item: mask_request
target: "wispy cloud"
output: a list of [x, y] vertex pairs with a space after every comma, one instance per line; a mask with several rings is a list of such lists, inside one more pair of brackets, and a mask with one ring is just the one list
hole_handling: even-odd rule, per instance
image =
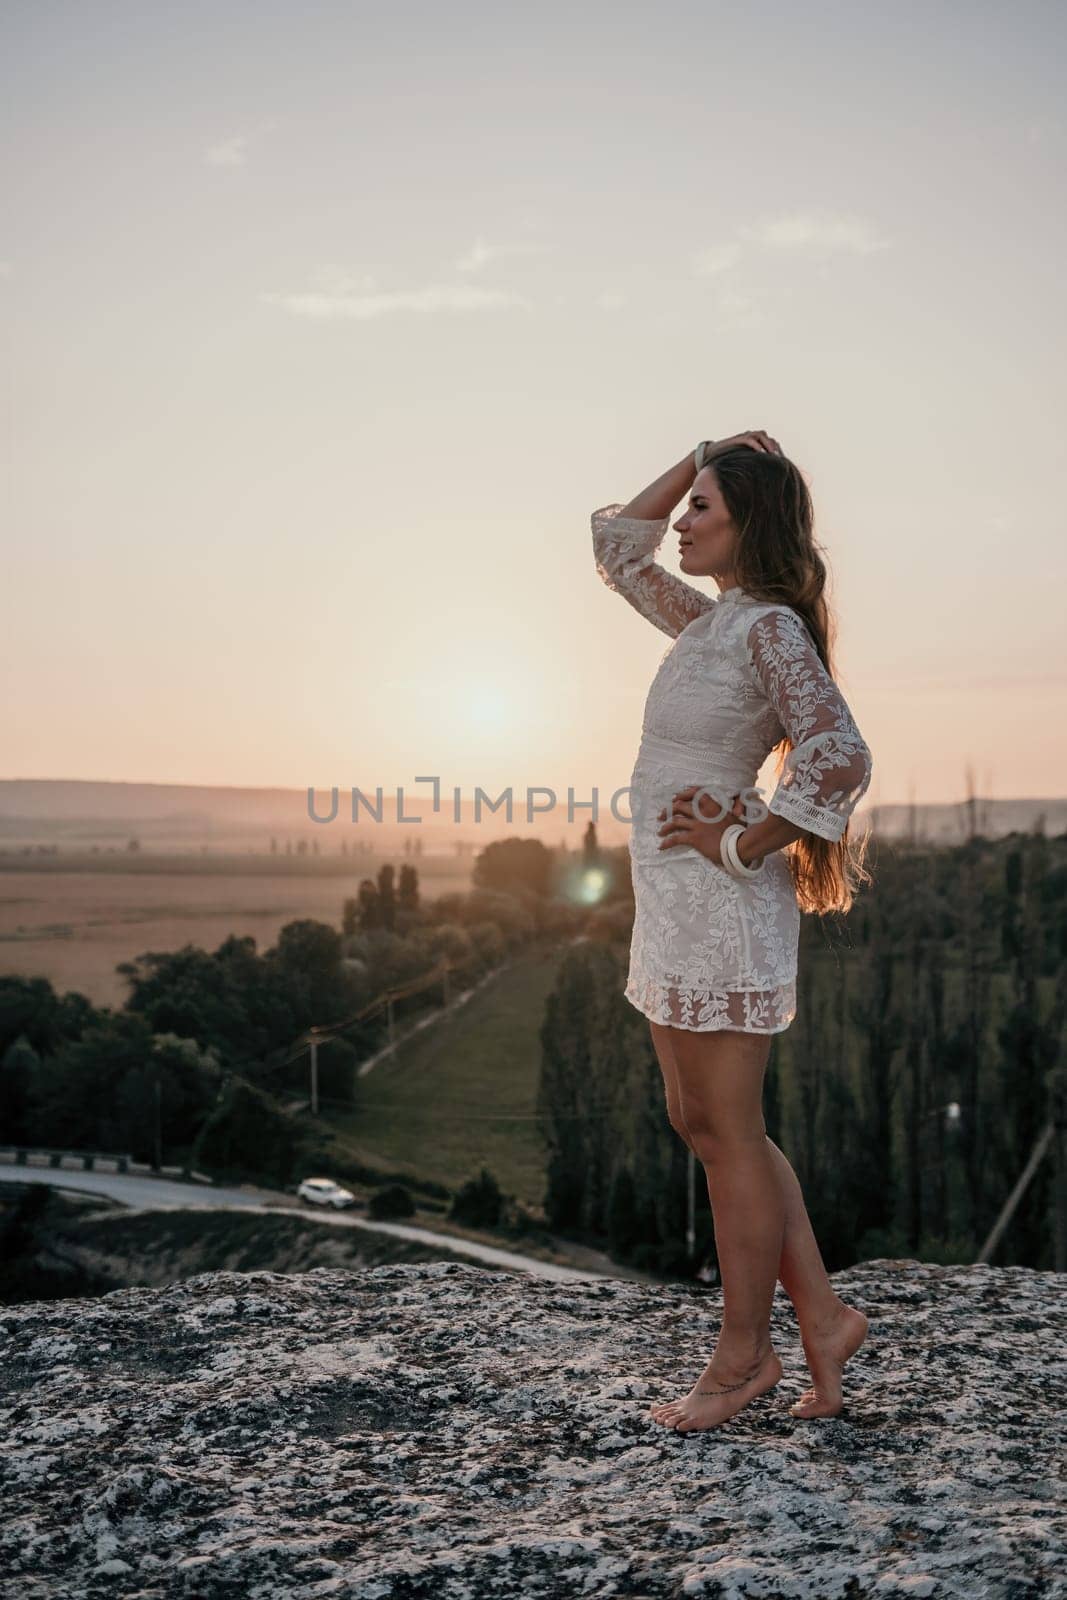
[[741, 251], [736, 241], [705, 248], [695, 256], [693, 263], [694, 271], [699, 275], [715, 275], [725, 271], [737, 264]]
[[613, 290], [604, 290], [597, 299], [598, 306], [606, 312], [614, 312], [623, 308], [626, 303], [626, 297], [623, 293]]
[[371, 292], [325, 289], [288, 293], [264, 293], [259, 297], [264, 303], [276, 306], [294, 315], [318, 320], [339, 319], [370, 320], [405, 312], [428, 314], [451, 313], [473, 313], [512, 307], [529, 308], [531, 302], [515, 292], [467, 285], [431, 285], [420, 289]]
[[860, 217], [800, 212], [768, 219], [752, 227], [743, 227], [738, 231], [743, 239], [775, 252], [824, 260], [836, 256], [872, 254], [889, 248], [889, 241], [879, 235], [870, 223]]
[[205, 162], [211, 166], [231, 168], [244, 167], [247, 163], [249, 146], [258, 137], [276, 126], [275, 119], [268, 119], [249, 131], [236, 133], [205, 146], [203, 153]]
[[871, 223], [859, 217], [818, 212], [794, 212], [764, 219], [756, 224], [738, 226], [732, 238], [697, 252], [692, 259], [692, 269], [697, 276], [722, 276], [743, 265], [754, 253], [808, 259], [822, 264], [840, 257], [869, 255], [889, 248], [889, 241], [880, 235]]
[[1049, 117], [1039, 121], [1032, 121], [1027, 124], [1025, 134], [1027, 143], [1031, 145], [1041, 145], [1060, 136], [1063, 130], [1062, 122], [1054, 117]]
[[701, 250], [692, 260], [693, 271], [698, 277], [710, 279], [707, 304], [710, 324], [719, 331], [754, 328], [763, 324], [765, 320], [763, 312], [747, 281], [729, 276], [742, 260], [742, 247], [737, 241], [728, 241]]
[[315, 289], [329, 295], [362, 295], [374, 292], [378, 287], [378, 280], [370, 273], [352, 273], [348, 268], [326, 263], [311, 274], [313, 284]]
[[549, 246], [538, 243], [518, 243], [490, 245], [480, 235], [469, 251], [455, 261], [455, 266], [458, 271], [466, 273], [479, 272], [489, 265], [505, 257], [545, 253]]
[[762, 311], [756, 300], [749, 293], [726, 288], [718, 292], [714, 300], [715, 326], [721, 331], [756, 327], [762, 325], [765, 319]]
[[236, 135], [207, 147], [203, 153], [207, 164], [220, 167], [242, 167], [246, 164], [248, 140], [247, 135]]
[[786, 213], [736, 228], [732, 237], [698, 251], [690, 258], [694, 276], [712, 279], [709, 314], [720, 331], [758, 327], [766, 321], [759, 299], [752, 293], [752, 268], [754, 258], [777, 256], [809, 260], [825, 272], [832, 260], [845, 256], [864, 256], [889, 248], [889, 243], [866, 221], [856, 216], [813, 212]]

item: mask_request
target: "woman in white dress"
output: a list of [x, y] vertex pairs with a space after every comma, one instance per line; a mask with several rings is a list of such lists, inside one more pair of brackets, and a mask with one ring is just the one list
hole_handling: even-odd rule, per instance
[[[867, 1318], [841, 1300], [830, 1283], [793, 1168], [767, 1134], [762, 1114], [763, 1079], [772, 1037], [795, 1019], [799, 913], [848, 909], [858, 884], [871, 881], [863, 863], [866, 841], [849, 839], [849, 817], [871, 781], [872, 757], [832, 676], [825, 566], [814, 534], [811, 500], [802, 474], [765, 431], [755, 430], [719, 441], [704, 441], [629, 502], [592, 513], [594, 554], [601, 579], [672, 640], [649, 690], [631, 789], [630, 855], [636, 907], [625, 996], [647, 1019], [664, 1080], [669, 1121], [705, 1167], [723, 1291], [723, 1321], [713, 1356], [687, 1395], [650, 1410], [655, 1420], [680, 1432], [717, 1426], [777, 1383], [783, 1370], [770, 1340], [770, 1313], [778, 1278], [794, 1303], [812, 1383], [790, 1411], [803, 1418], [835, 1415], [842, 1408], [841, 1370], [867, 1334]], [[676, 523], [682, 573], [716, 580], [717, 599], [666, 570], [654, 560], [673, 510], [688, 492], [688, 503]], [[754, 782], [767, 755], [781, 746], [777, 786], [766, 802]]]

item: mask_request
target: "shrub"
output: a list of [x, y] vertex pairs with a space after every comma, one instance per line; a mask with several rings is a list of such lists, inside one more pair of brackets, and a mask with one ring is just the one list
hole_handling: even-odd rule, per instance
[[450, 1217], [469, 1226], [480, 1227], [496, 1227], [499, 1223], [503, 1200], [497, 1181], [486, 1168], [482, 1167], [478, 1177], [467, 1180], [456, 1193], [449, 1212]]
[[409, 1190], [401, 1184], [394, 1183], [375, 1191], [371, 1196], [368, 1203], [368, 1215], [377, 1220], [414, 1216], [416, 1208]]

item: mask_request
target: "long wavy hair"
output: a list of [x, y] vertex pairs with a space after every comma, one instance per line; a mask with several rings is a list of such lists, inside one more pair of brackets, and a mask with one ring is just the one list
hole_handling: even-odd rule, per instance
[[[784, 456], [738, 445], [709, 462], [738, 535], [734, 571], [741, 589], [759, 599], [786, 604], [803, 618], [823, 665], [833, 678], [832, 654], [837, 628], [825, 596], [827, 567], [814, 532], [813, 506], [807, 483], [796, 465]], [[785, 849], [800, 909], [818, 914], [849, 910], [860, 884], [874, 881], [865, 864], [870, 834], [869, 827], [857, 838], [851, 834], [851, 818], [840, 840], [830, 841], [807, 830]], [[787, 735], [775, 748], [779, 755], [776, 777], [780, 777], [793, 744]]]

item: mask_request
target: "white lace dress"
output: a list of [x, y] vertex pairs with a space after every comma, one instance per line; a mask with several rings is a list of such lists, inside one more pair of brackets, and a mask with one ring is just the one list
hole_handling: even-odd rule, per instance
[[[625, 996], [646, 1018], [695, 1032], [728, 1029], [761, 1034], [784, 1032], [796, 1015], [796, 978], [800, 912], [785, 851], [768, 853], [757, 877], [739, 880], [689, 845], [660, 850], [659, 813], [681, 789], [701, 782], [727, 810], [736, 794], [750, 802], [749, 821], [761, 820], [760, 800], [773, 812], [831, 841], [839, 838], [871, 779], [872, 757], [836, 684], [823, 665], [802, 617], [788, 606], [760, 600], [735, 587], [714, 598], [669, 572], [654, 560], [670, 521], [622, 518], [616, 503], [591, 513], [596, 569], [605, 583], [672, 639], [647, 694], [638, 754], [630, 782], [630, 855], [636, 907]], [[769, 799], [753, 787], [763, 762], [786, 734], [794, 743], [778, 784]]]

